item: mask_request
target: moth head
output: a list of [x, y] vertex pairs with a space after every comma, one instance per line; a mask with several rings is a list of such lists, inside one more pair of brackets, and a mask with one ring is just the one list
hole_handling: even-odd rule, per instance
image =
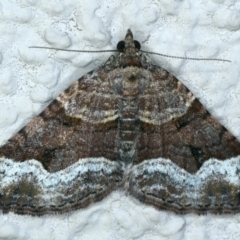
[[128, 29], [125, 39], [125, 41], [122, 41], [118, 42], [117, 47], [118, 51], [121, 52], [125, 52], [123, 51], [127, 48], [132, 48], [140, 50], [141, 46], [139, 42], [135, 40], [133, 40], [133, 35], [131, 29]]

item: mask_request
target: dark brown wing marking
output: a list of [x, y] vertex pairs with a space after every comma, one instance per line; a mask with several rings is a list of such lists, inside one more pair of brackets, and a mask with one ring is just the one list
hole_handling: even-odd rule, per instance
[[[116, 115], [117, 107], [117, 100], [115, 105], [112, 104], [114, 96], [110, 97], [112, 95], [110, 89], [106, 86], [103, 87], [108, 90], [109, 93], [99, 92], [102, 86], [102, 82], [106, 82], [102, 78], [101, 71], [105, 71], [103, 66], [98, 72], [98, 79], [93, 73], [87, 74], [73, 84], [46, 108], [40, 115], [36, 117], [20, 131], [7, 142], [0, 150], [0, 157], [5, 157], [13, 159], [17, 161], [23, 161], [31, 159], [35, 159], [41, 162], [46, 170], [50, 172], [55, 172], [64, 169], [76, 162], [81, 158], [92, 157], [104, 157], [113, 161], [116, 157], [117, 126]], [[111, 100], [111, 106], [109, 103]]]
[[136, 161], [140, 162], [147, 159], [160, 157], [169, 159], [179, 166], [190, 173], [194, 173], [199, 170], [203, 163], [211, 158], [215, 158], [219, 160], [223, 160], [240, 155], [240, 143], [230, 132], [212, 117], [209, 113], [185, 86], [171, 74], [159, 67], [155, 66], [150, 66], [152, 77], [153, 78], [149, 85], [149, 88], [145, 90], [145, 94], [140, 99], [140, 119], [142, 118], [140, 125], [140, 132], [138, 142], [138, 149]]
[[240, 143], [230, 132], [212, 117], [209, 113], [187, 88], [172, 75], [162, 68], [155, 66], [150, 66], [152, 77], [148, 88], [146, 88], [145, 93], [140, 99], [140, 120], [141, 118], [137, 147], [136, 163], [141, 163], [134, 166], [129, 174], [129, 181], [126, 187], [129, 193], [141, 201], [145, 203], [153, 205], [159, 209], [174, 211], [179, 214], [183, 214], [193, 212], [200, 214], [209, 212], [214, 213], [235, 213], [240, 212]]
[[[102, 73], [104, 70], [104, 66], [98, 70], [98, 77], [93, 73], [87, 74], [74, 83], [45, 109], [40, 115], [36, 117], [20, 131], [7, 142], [0, 150], [0, 207], [4, 213], [11, 211], [20, 214], [40, 215], [55, 212], [63, 213], [68, 211], [85, 207], [92, 203], [100, 200], [114, 190], [121, 183], [123, 176], [123, 171], [121, 165], [117, 162], [110, 162], [116, 159], [116, 153], [117, 149], [116, 142], [118, 137], [116, 116], [117, 102], [111, 92], [105, 84], [104, 88], [107, 89], [107, 93], [99, 92], [103, 84]], [[13, 164], [13, 161], [4, 158], [14, 159], [15, 162], [24, 162], [19, 165]], [[14, 167], [20, 170], [13, 173]], [[31, 159], [38, 160], [32, 162]]]

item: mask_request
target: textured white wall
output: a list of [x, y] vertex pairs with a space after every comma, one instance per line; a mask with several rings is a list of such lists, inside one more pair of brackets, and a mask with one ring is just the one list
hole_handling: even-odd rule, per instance
[[[184, 83], [200, 100], [209, 111], [234, 134], [240, 139], [240, 71], [239, 67], [240, 59], [240, 0], [157, 0], [153, 1], [141, 0], [113, 0], [109, 1], [103, 0], [0, 0], [0, 142], [6, 141], [11, 135], [28, 122], [31, 118], [45, 107], [47, 102], [55, 97], [75, 80], [87, 72], [104, 63], [111, 54], [96, 54], [70, 53], [45, 50], [29, 49], [28, 46], [35, 45], [80, 49], [114, 49], [118, 41], [123, 39], [128, 28], [132, 29], [136, 40], [140, 41], [143, 50], [153, 51], [171, 55], [177, 55], [193, 57], [211, 57], [231, 59], [232, 63], [200, 61], [176, 60], [152, 55], [148, 57], [157, 65], [160, 65], [170, 71]], [[62, 215], [47, 215], [42, 217], [20, 216], [11, 213], [4, 215], [0, 214], [0, 239], [29, 239], [34, 240], [56, 239], [60, 240], [99, 239], [191, 239], [197, 240], [210, 239], [240, 239], [240, 214], [234, 215], [213, 215], [199, 216], [192, 214], [180, 216], [164, 211], [158, 211], [151, 207], [144, 205], [120, 192], [114, 192], [108, 198], [85, 209]]]

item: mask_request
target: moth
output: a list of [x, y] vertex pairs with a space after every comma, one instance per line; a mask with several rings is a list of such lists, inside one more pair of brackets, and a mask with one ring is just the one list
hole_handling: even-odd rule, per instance
[[124, 40], [118, 43], [118, 55], [110, 57], [105, 64], [81, 77], [59, 96], [39, 115], [30, 122], [0, 148], [0, 209], [5, 213], [12, 211], [18, 214], [42, 215], [52, 213], [61, 213], [85, 207], [102, 199], [114, 190], [119, 189], [136, 198], [143, 203], [150, 204], [159, 209], [169, 210], [180, 214], [192, 212], [199, 214], [208, 212], [215, 213], [235, 213], [240, 211], [240, 174], [239, 167], [240, 143], [230, 132], [211, 116], [199, 101], [179, 80], [166, 70], [151, 63], [140, 50], [140, 43], [134, 40], [130, 28]]

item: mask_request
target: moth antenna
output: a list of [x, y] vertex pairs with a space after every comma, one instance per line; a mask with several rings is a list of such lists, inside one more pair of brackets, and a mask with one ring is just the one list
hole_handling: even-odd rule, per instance
[[[216, 61], [231, 62], [231, 61], [226, 59], [208, 58], [196, 58], [184, 57], [168, 55], [154, 52], [151, 52], [140, 50], [140, 52], [151, 54], [157, 55], [170, 58], [182, 59], [193, 60], [199, 60]], [[78, 52], [91, 53], [108, 52], [118, 52], [118, 50], [94, 50], [96, 51], [88, 50], [73, 50], [69, 49], [53, 48], [49, 47], [33, 46], [28, 47], [30, 48], [47, 49], [53, 50], [57, 50], [71, 52]]]
[[37, 48], [44, 49], [57, 50], [71, 52], [79, 52], [92, 53], [107, 52], [118, 52], [118, 50], [98, 50], [94, 51], [88, 50], [73, 50], [69, 49], [53, 48], [47, 47], [35, 46], [31, 46], [28, 48]]
[[226, 59], [210, 58], [195, 58], [185, 57], [175, 56], [167, 55], [159, 53], [153, 52], [144, 51], [140, 50], [141, 52], [150, 54], [159, 55], [164, 57], [175, 58], [180, 59], [195, 60], [202, 60], [206, 61], [204, 60], [211, 61], [220, 61], [227, 62], [231, 62], [231, 61]]

